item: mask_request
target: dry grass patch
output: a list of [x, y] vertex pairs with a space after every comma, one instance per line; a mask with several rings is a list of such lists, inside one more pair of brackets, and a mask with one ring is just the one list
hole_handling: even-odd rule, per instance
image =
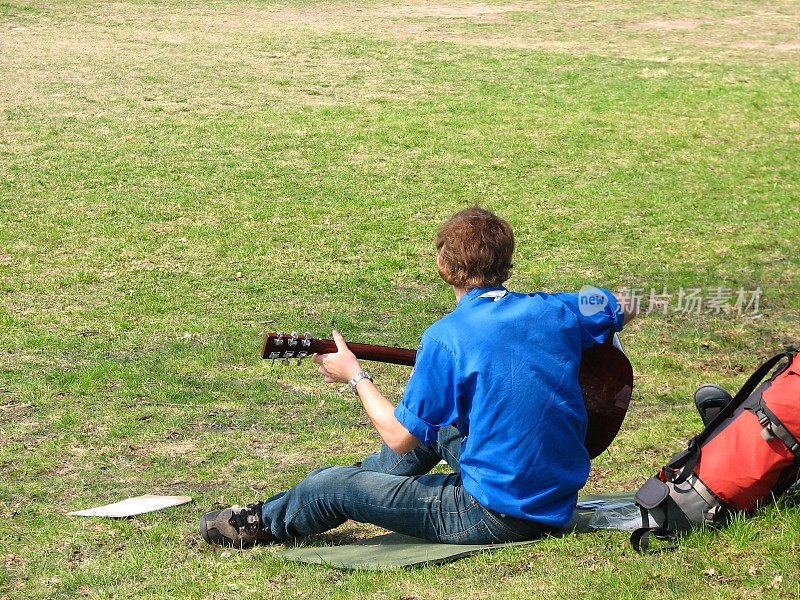
[[[239, 92], [224, 85], [226, 71], [248, 79], [248, 94], [273, 102], [292, 102], [313, 106], [385, 98], [405, 101], [442, 90], [422, 89], [405, 75], [393, 79], [381, 66], [380, 57], [354, 54], [330, 53], [324, 43], [316, 46], [313, 40], [331, 36], [386, 38], [396, 42], [444, 41], [458, 44], [531, 49], [572, 54], [665, 61], [730, 60], [753, 62], [796, 60], [800, 54], [800, 10], [795, 3], [784, 1], [765, 10], [762, 3], [692, 3], [685, 5], [686, 18], [663, 18], [656, 5], [602, 2], [580, 3], [442, 3], [414, 2], [401, 5], [378, 3], [304, 5], [217, 5], [195, 8], [159, 5], [158, 11], [142, 10], [138, 4], [108, 3], [83, 7], [53, 2], [26, 16], [24, 30], [19, 29], [13, 8], [0, 11], [0, 41], [4, 43], [5, 72], [15, 74], [0, 83], [0, 108], [54, 105], [81, 119], [131, 111], [124, 99], [137, 98], [139, 110], [152, 111], [152, 119], [196, 115], [247, 106]], [[222, 75], [216, 83], [203, 76], [210, 69]], [[32, 143], [17, 135], [6, 143]], [[62, 26], [66, 10], [70, 10], [70, 27]], [[84, 100], [76, 106], [76, 89]], [[404, 74], [401, 64], [393, 71]]]

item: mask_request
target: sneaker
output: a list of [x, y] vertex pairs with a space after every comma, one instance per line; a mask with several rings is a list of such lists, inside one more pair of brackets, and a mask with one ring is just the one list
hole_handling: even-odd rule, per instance
[[206, 513], [200, 519], [200, 534], [207, 543], [242, 548], [249, 547], [258, 543], [273, 543], [279, 541], [264, 524], [262, 518], [262, 511], [263, 501], [243, 507], [236, 506]]
[[707, 383], [700, 386], [695, 390], [694, 395], [695, 404], [701, 417], [704, 426], [708, 425], [722, 410], [732, 399], [731, 394], [719, 385]]

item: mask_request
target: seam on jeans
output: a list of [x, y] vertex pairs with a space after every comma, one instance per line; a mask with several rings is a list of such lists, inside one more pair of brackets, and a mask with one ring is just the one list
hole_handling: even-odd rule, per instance
[[525, 539], [525, 536], [518, 533], [510, 529], [493, 515], [491, 513], [487, 508], [482, 505], [480, 507], [482, 511], [488, 520], [499, 529], [501, 530], [513, 538], [521, 539]]
[[493, 538], [499, 543], [505, 543], [510, 540], [506, 538], [502, 538], [495, 533], [485, 520], [482, 521], [485, 525], [486, 530], [489, 536]]
[[479, 504], [477, 500], [470, 495], [471, 500], [467, 505], [462, 508], [458, 508], [457, 510], [447, 511], [441, 511], [445, 514], [451, 515], [454, 514], [460, 514], [468, 511], [472, 509]]
[[462, 540], [470, 533], [476, 530], [482, 526], [485, 532], [491, 536], [497, 539], [491, 532], [488, 527], [484, 521], [479, 521], [479, 522], [464, 530], [460, 532], [448, 534], [442, 534], [438, 536], [440, 540], [451, 540], [455, 539]]
[[[450, 452], [448, 448], [444, 446], [442, 446], [442, 448], [443, 452], [441, 454], [447, 453], [456, 464], [459, 464], [460, 461], [458, 459], [452, 452]], [[445, 462], [447, 462], [449, 466], [451, 461], [447, 461], [445, 458]], [[444, 459], [444, 456], [441, 457]]]
[[397, 462], [388, 470], [384, 472], [388, 474], [390, 473], [399, 467], [399, 466], [404, 460], [408, 453], [403, 455], [398, 455], [398, 459]]

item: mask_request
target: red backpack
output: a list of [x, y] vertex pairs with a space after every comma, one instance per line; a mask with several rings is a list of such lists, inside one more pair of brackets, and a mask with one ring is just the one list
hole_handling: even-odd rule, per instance
[[[636, 494], [635, 499], [642, 513], [643, 526], [632, 534], [631, 543], [638, 552], [646, 552], [650, 533], [660, 539], [674, 539], [676, 532], [683, 531], [701, 523], [716, 525], [724, 524], [735, 511], [751, 512], [760, 506], [770, 502], [797, 482], [800, 463], [800, 357], [795, 349], [786, 349], [761, 365], [740, 390], [700, 434], [690, 440], [687, 449], [674, 457], [655, 477], [648, 479]], [[759, 385], [776, 365], [775, 371], [769, 380]]]

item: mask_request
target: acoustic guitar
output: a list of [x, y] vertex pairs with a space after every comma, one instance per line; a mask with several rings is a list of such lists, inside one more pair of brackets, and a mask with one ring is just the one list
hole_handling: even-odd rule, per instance
[[[605, 343], [593, 346], [583, 351], [579, 372], [579, 384], [582, 391], [588, 417], [588, 422], [585, 445], [591, 458], [595, 458], [609, 446], [618, 433], [630, 403], [633, 385], [633, 374], [632, 367], [626, 355], [613, 344], [611, 335]], [[290, 361], [295, 359], [299, 365], [303, 359], [317, 353], [335, 353], [337, 349], [334, 340], [313, 338], [308, 332], [300, 335], [295, 332], [288, 334], [280, 332], [268, 334], [265, 339], [261, 355], [265, 359]], [[358, 359], [410, 366], [415, 364], [416, 350], [348, 342], [347, 346]]]

